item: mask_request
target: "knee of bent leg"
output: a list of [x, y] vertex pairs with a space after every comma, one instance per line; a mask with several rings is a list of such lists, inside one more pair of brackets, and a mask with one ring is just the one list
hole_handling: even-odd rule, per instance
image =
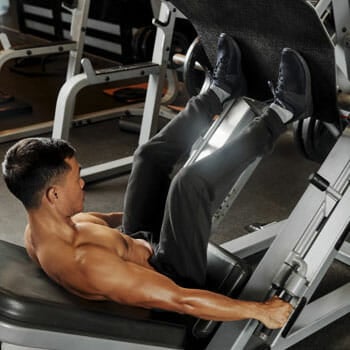
[[181, 191], [184, 195], [188, 195], [194, 193], [194, 192], [203, 193], [203, 191], [207, 189], [207, 185], [203, 179], [194, 167], [189, 166], [181, 169], [176, 175], [173, 180], [172, 184], [176, 189]]
[[157, 152], [156, 151], [156, 144], [155, 146], [152, 142], [148, 142], [138, 147], [134, 153], [134, 159], [142, 160], [147, 161], [153, 160], [156, 156]]

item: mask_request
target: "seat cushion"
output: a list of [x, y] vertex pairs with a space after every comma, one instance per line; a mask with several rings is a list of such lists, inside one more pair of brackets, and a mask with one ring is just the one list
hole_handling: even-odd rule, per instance
[[[0, 319], [5, 322], [19, 324], [24, 327], [43, 329], [61, 332], [66, 332], [103, 338], [117, 339], [123, 341], [163, 346], [171, 348], [184, 348], [190, 333], [189, 325], [193, 324], [195, 320], [188, 316], [169, 312], [130, 307], [107, 301], [89, 301], [71, 294], [49, 279], [29, 258], [24, 248], [4, 241], [0, 241]], [[222, 249], [211, 245], [208, 254], [210, 265], [209, 270], [216, 276], [207, 275], [211, 289], [219, 288], [222, 292], [232, 293], [246, 281], [246, 267], [244, 262], [240, 268], [239, 263]], [[201, 334], [208, 333], [205, 329]]]

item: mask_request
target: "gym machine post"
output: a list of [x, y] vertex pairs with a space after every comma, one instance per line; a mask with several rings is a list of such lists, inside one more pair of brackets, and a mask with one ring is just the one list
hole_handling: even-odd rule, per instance
[[350, 216], [347, 211], [350, 198], [350, 159], [348, 153], [350, 142], [349, 129], [346, 129], [317, 173], [310, 178], [310, 185], [289, 218], [283, 222], [268, 225], [267, 227], [243, 237], [224, 244], [224, 248], [238, 256], [243, 257], [264, 249], [268, 249], [240, 297], [257, 300], [264, 300], [274, 294], [284, 297], [295, 306], [295, 310], [289, 322], [282, 330], [273, 332], [262, 332], [255, 321], [223, 324], [211, 342], [209, 349], [228, 348], [221, 336], [224, 332], [230, 332], [235, 340], [232, 349], [253, 349], [262, 342], [272, 349], [285, 349], [330, 323], [350, 312], [350, 303], [348, 299], [350, 286], [349, 282], [323, 297], [310, 302], [311, 297], [334, 259], [338, 259], [344, 263], [350, 265], [349, 244], [345, 240], [349, 233]]
[[[71, 40], [60, 42], [52, 42], [54, 43], [25, 47], [21, 46], [17, 48], [11, 45], [10, 41], [6, 33], [0, 33], [0, 41], [3, 49], [0, 53], [0, 70], [5, 63], [12, 59], [69, 52], [67, 72], [66, 73], [66, 81], [75, 75], [80, 72], [80, 62], [82, 57], [86, 28], [90, 4], [90, 0], [66, 0], [62, 2], [62, 7], [66, 10], [71, 13], [71, 19], [70, 34]], [[0, 131], [0, 142], [5, 142], [52, 131], [53, 121], [48, 121], [29, 125], [12, 129]]]
[[[82, 64], [84, 72], [76, 75], [67, 81], [61, 88], [57, 99], [52, 136], [56, 138], [68, 139], [71, 125], [73, 119], [76, 97], [79, 91], [86, 86], [140, 77], [149, 77], [145, 103], [134, 104], [133, 108], [143, 108], [143, 115], [139, 140], [139, 145], [145, 142], [156, 132], [158, 116], [162, 113], [160, 105], [171, 102], [176, 96], [177, 92], [177, 81], [176, 72], [167, 68], [174, 27], [176, 18], [181, 15], [177, 9], [169, 2], [162, 1], [159, 11], [159, 17], [152, 22], [157, 26], [153, 57], [151, 62], [140, 63], [128, 65], [119, 66], [112, 68], [95, 71], [88, 59], [84, 58]], [[130, 170], [133, 158], [130, 156], [124, 158], [97, 165], [82, 169], [82, 175], [86, 181], [93, 181], [110, 176], [116, 175], [124, 172]], [[108, 111], [104, 111], [100, 118], [106, 118], [110, 115], [116, 116], [131, 108], [129, 105], [125, 107], [119, 107]], [[167, 76], [168, 84], [167, 93], [162, 97], [162, 93], [165, 80]], [[166, 116], [169, 116], [169, 112], [167, 112]]]

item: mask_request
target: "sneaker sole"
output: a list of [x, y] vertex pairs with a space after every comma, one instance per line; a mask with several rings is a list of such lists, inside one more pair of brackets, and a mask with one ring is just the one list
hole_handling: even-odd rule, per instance
[[297, 56], [304, 70], [305, 75], [306, 91], [306, 104], [307, 108], [305, 112], [301, 114], [298, 118], [293, 121], [296, 121], [301, 120], [312, 116], [313, 112], [313, 100], [312, 96], [311, 79], [311, 74], [308, 66], [304, 58], [296, 51], [292, 49], [287, 49]]

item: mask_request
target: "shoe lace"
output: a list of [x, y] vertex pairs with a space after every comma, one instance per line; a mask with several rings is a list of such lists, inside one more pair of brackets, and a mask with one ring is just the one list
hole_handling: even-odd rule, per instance
[[274, 99], [274, 102], [280, 105], [281, 107], [286, 108], [286, 106], [284, 102], [278, 97], [279, 93], [283, 91], [284, 81], [283, 75], [281, 74], [279, 74], [279, 76], [276, 88], [275, 88], [273, 83], [269, 79], [268, 84]]
[[219, 69], [219, 68], [223, 63], [223, 58], [220, 58], [216, 64], [215, 66], [212, 74], [213, 78], [217, 78], [217, 73]]

